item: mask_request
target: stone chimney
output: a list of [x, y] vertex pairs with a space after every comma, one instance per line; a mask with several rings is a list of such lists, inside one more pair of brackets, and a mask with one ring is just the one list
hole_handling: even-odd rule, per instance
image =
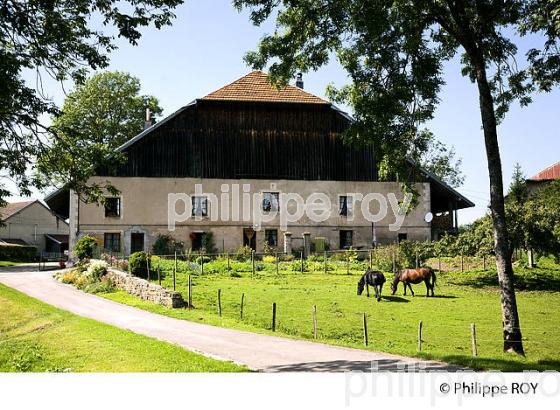
[[146, 108], [146, 119], [144, 125], [144, 129], [146, 129], [150, 128], [153, 124], [152, 125], [151, 110], [148, 108]]
[[296, 77], [296, 84], [295, 82], [296, 87], [301, 88], [299, 89], [304, 89], [304, 86], [303, 77], [302, 73], [298, 73]]

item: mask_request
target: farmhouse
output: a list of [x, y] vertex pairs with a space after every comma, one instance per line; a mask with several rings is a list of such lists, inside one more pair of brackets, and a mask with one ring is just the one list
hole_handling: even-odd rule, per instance
[[0, 244], [25, 245], [35, 246], [39, 252], [44, 252], [61, 253], [68, 249], [68, 241], [69, 227], [68, 223], [59, 216], [55, 214], [41, 202], [36, 200], [22, 202], [10, 203], [6, 206], [0, 209], [0, 220], [4, 223], [0, 228]]
[[534, 194], [554, 180], [560, 179], [560, 162], [557, 163], [543, 170], [534, 176], [527, 179], [527, 185], [528, 191], [530, 195]]
[[[330, 103], [304, 90], [301, 76], [293, 87], [274, 88], [264, 72], [254, 71], [222, 88], [190, 103], [158, 123], [149, 127], [118, 149], [127, 155], [126, 162], [111, 169], [98, 169], [93, 181], [108, 181], [120, 190], [120, 197], [108, 198], [105, 206], [82, 203], [75, 194], [62, 189], [48, 196], [45, 201], [57, 212], [70, 218], [70, 247], [78, 237], [86, 233], [95, 236], [103, 248], [127, 254], [139, 250], [149, 251], [158, 234], [168, 233], [194, 250], [201, 247], [206, 233], [212, 232], [217, 251], [234, 251], [245, 244], [260, 252], [266, 244], [285, 251], [304, 247], [305, 239], [318, 248], [369, 248], [375, 243], [386, 243], [404, 239], [427, 240], [457, 228], [457, 211], [475, 205], [430, 173], [425, 171], [418, 185], [419, 205], [405, 217], [400, 229], [394, 230], [395, 216], [390, 212], [384, 219], [372, 222], [364, 216], [356, 199], [371, 194], [393, 195], [402, 202], [403, 195], [397, 182], [380, 182], [374, 146], [352, 147], [343, 143], [342, 134], [353, 119]], [[291, 204], [282, 203], [284, 195], [290, 193], [306, 198], [318, 192], [330, 200], [330, 215], [319, 223], [306, 215], [282, 227], [282, 215], [295, 212]], [[235, 209], [234, 197], [255, 194], [259, 197], [251, 210]], [[193, 217], [176, 222], [173, 232], [169, 232], [169, 215], [188, 205]], [[190, 195], [188, 204], [169, 203], [169, 197], [179, 193]], [[257, 208], [266, 218], [255, 219], [253, 211]], [[382, 208], [372, 204], [370, 212], [375, 214]], [[227, 206], [221, 201], [225, 195], [228, 199]]]

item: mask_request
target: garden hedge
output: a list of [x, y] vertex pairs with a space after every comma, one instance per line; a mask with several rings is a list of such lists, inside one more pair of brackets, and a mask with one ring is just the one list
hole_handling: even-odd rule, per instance
[[4, 261], [19, 262], [27, 262], [35, 260], [38, 252], [37, 248], [34, 246], [29, 246], [6, 244], [0, 244], [0, 260]]

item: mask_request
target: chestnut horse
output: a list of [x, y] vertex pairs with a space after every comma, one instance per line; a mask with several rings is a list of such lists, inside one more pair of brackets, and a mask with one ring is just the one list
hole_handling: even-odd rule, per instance
[[421, 268], [423, 269], [405, 269], [395, 274], [393, 281], [391, 285], [392, 295], [395, 295], [399, 282], [404, 283], [404, 296], [407, 296], [407, 286], [409, 289], [414, 297], [414, 293], [410, 284], [417, 284], [424, 282], [427, 289], [427, 297], [429, 297], [431, 292], [431, 296], [434, 297], [434, 288], [436, 284], [436, 276], [433, 270]]

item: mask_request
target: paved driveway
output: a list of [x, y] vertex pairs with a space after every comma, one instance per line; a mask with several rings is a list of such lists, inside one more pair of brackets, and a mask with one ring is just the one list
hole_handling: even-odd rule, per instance
[[35, 266], [28, 265], [9, 268], [0, 268], [0, 282], [35, 298], [64, 310], [92, 319], [181, 346], [189, 350], [211, 357], [243, 364], [254, 370], [268, 372], [312, 371], [319, 372], [371, 371], [373, 365], [374, 369], [395, 371], [401, 369], [409, 371], [427, 370], [456, 371], [457, 367], [433, 361], [425, 361], [381, 353], [333, 346], [312, 342], [295, 340], [223, 328], [171, 318], [114, 302], [97, 296], [84, 293], [68, 285], [62, 284], [52, 278], [52, 272], [38, 272]]

